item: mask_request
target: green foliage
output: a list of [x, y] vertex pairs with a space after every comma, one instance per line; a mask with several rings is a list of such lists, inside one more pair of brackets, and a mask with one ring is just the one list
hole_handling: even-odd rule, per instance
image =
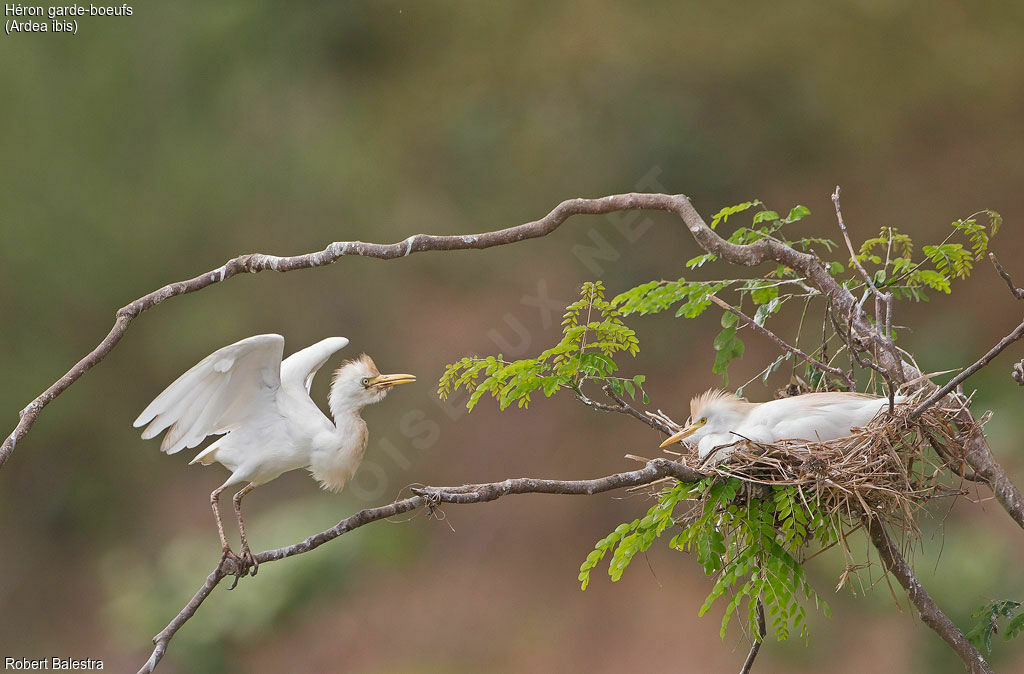
[[711, 228], [716, 229], [719, 224], [727, 221], [730, 216], [747, 210], [756, 205], [761, 205], [761, 200], [754, 200], [731, 206], [722, 208], [719, 212], [714, 215], [712, 219]]
[[[764, 497], [753, 497], [738, 479], [707, 478], [698, 482], [678, 483], [662, 492], [657, 502], [643, 518], [622, 524], [598, 542], [581, 566], [578, 578], [584, 591], [589, 584], [591, 571], [611, 552], [608, 573], [613, 582], [619, 580], [635, 555], [646, 550], [669, 529], [682, 528], [668, 543], [674, 549], [693, 552], [706, 574], [716, 579], [697, 615], [704, 616], [718, 599], [728, 596], [721, 626], [722, 638], [732, 618], [743, 606], [752, 635], [758, 633], [756, 607], [758, 599], [763, 602], [778, 640], [788, 639], [794, 632], [807, 639], [806, 611], [801, 601], [811, 599], [828, 614], [828, 606], [813, 590], [798, 559], [808, 541], [813, 538], [817, 546], [825, 547], [835, 541], [839, 527], [838, 517], [825, 515], [816, 501], [809, 501], [793, 486], [772, 486]], [[674, 516], [678, 505], [685, 502], [692, 506], [690, 513], [680, 518]]]
[[730, 284], [723, 282], [699, 281], [689, 282], [681, 278], [675, 281], [653, 281], [635, 287], [616, 296], [610, 303], [624, 316], [635, 314], [648, 315], [662, 312], [681, 302], [683, 303], [676, 313], [676, 317], [696, 318], [711, 304], [710, 296], [718, 292]]
[[532, 392], [541, 391], [549, 398], [561, 388], [579, 392], [584, 380], [592, 379], [608, 385], [619, 395], [624, 391], [634, 398], [638, 391], [646, 403], [647, 397], [643, 389], [644, 378], [641, 374], [627, 379], [613, 375], [619, 369], [612, 356], [622, 351], [634, 356], [639, 350], [639, 342], [634, 331], [622, 322], [619, 311], [604, 297], [604, 285], [600, 282], [583, 283], [580, 299], [566, 307], [562, 322], [563, 336], [560, 342], [534, 358], [507, 362], [501, 356], [467, 357], [448, 365], [439, 383], [438, 394], [443, 400], [460, 387], [470, 393], [467, 409], [472, 410], [483, 395], [490, 394], [503, 410], [515, 402], [521, 408], [528, 407]]
[[[1003, 221], [1001, 214], [989, 209], [976, 212], [967, 218], [953, 222], [952, 227], [967, 238], [970, 244], [975, 260], [980, 260], [988, 249], [990, 238], [998, 233]], [[978, 222], [978, 216], [986, 215], [988, 219], [988, 228]]]
[[727, 369], [732, 361], [741, 357], [745, 350], [745, 344], [736, 336], [736, 326], [730, 326], [722, 329], [713, 340], [713, 347], [715, 351], [715, 357], [712, 369], [713, 373], [723, 375], [723, 385], [727, 385], [728, 380]]
[[1007, 622], [1003, 638], [1008, 641], [1020, 635], [1024, 630], [1024, 611], [1020, 611], [1022, 605], [1021, 602], [1010, 600], [998, 600], [987, 603], [971, 614], [978, 621], [966, 635], [979, 650], [983, 648], [990, 654], [992, 636], [998, 633], [1000, 619], [1005, 618]]
[[[891, 226], [882, 227], [878, 236], [864, 240], [856, 259], [866, 266], [874, 265], [879, 267], [869, 272], [873, 282], [880, 288], [892, 292], [898, 299], [928, 300], [927, 289], [951, 293], [951, 280], [968, 278], [975, 264], [988, 250], [991, 237], [995, 235], [1002, 223], [1001, 215], [991, 210], [984, 210], [952, 223], [953, 230], [941, 243], [922, 246], [923, 259], [915, 262], [913, 258], [913, 242], [908, 235]], [[966, 243], [950, 242], [951, 237], [961, 235]], [[988, 223], [984, 224], [978, 220], [981, 215], [987, 216]]]
[[[769, 275], [773, 278], [751, 279], [733, 279], [721, 281], [687, 281], [684, 277], [674, 281], [651, 281], [622, 292], [611, 301], [624, 317], [633, 314], [649, 315], [662, 312], [679, 305], [675, 317], [697, 318], [712, 304], [710, 297], [731, 286], [737, 286], [741, 299], [748, 296], [756, 307], [753, 318], [754, 322], [763, 326], [769, 317], [777, 312], [793, 293], [780, 294], [780, 288], [806, 290], [790, 270], [780, 265]], [[774, 238], [801, 250], [808, 250], [816, 244], [830, 251], [836, 246], [831, 240], [819, 238], [803, 238], [789, 240], [781, 234], [784, 227], [800, 220], [811, 212], [803, 205], [794, 206], [783, 219], [778, 212], [766, 209], [758, 199], [722, 208], [712, 219], [712, 229], [728, 221], [729, 217], [758, 206], [763, 207], [752, 216], [750, 227], [740, 226], [727, 237], [732, 244], [748, 244], [764, 238]], [[746, 347], [737, 334], [734, 315], [729, 319], [723, 318], [723, 330], [714, 338], [713, 346], [715, 353], [712, 371], [723, 376], [723, 386], [728, 384], [728, 366], [743, 355]], [[717, 260], [717, 255], [706, 253], [689, 259], [685, 264], [687, 268], [696, 269]], [[836, 262], [833, 273], [840, 273], [844, 267]]]
[[[791, 241], [787, 239], [780, 232], [784, 226], [798, 221], [810, 214], [810, 210], [801, 204], [792, 208], [784, 219], [776, 211], [764, 209], [755, 213], [752, 219], [751, 227], [740, 227], [733, 231], [727, 239], [731, 243], [742, 245], [752, 243], [763, 238], [776, 238], [792, 247], [807, 250], [812, 246], [816, 244], [824, 246], [830, 252], [836, 245], [832, 240], [821, 238], [802, 238]], [[759, 201], [753, 201], [722, 209], [713, 220], [713, 229], [719, 221], [725, 222], [729, 215], [744, 211], [755, 205], [764, 205]]]

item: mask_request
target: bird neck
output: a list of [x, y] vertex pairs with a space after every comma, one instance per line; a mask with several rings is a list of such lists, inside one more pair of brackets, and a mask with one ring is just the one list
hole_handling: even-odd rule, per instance
[[324, 489], [336, 492], [342, 489], [355, 473], [364, 455], [368, 438], [368, 429], [363, 419], [359, 415], [359, 409], [347, 408], [335, 414], [335, 424], [337, 432], [333, 437], [314, 449], [311, 455], [309, 469], [312, 475]]
[[340, 428], [351, 422], [351, 420], [360, 418], [360, 410], [364, 406], [364, 402], [346, 388], [339, 386], [332, 386], [329, 394], [328, 405], [336, 425]]

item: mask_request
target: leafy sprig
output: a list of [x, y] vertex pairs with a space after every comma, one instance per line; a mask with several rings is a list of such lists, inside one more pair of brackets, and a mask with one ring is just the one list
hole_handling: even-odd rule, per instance
[[471, 411], [485, 394], [491, 395], [503, 410], [514, 403], [521, 408], [528, 407], [532, 394], [539, 391], [549, 398], [562, 388], [580, 392], [584, 381], [593, 380], [609, 386], [618, 394], [627, 393], [634, 398], [638, 392], [645, 401], [644, 376], [623, 377], [615, 375], [619, 368], [613, 357], [621, 351], [635, 356], [639, 349], [639, 341], [634, 331], [622, 321], [620, 312], [605, 298], [603, 285], [600, 281], [583, 283], [580, 299], [566, 307], [562, 323], [563, 336], [559, 342], [536, 357], [508, 362], [501, 356], [465, 357], [447, 366], [439, 382], [438, 394], [443, 400], [460, 388], [470, 393], [466, 406]]
[[[636, 554], [645, 551], [667, 531], [682, 528], [668, 543], [674, 549], [693, 552], [707, 575], [715, 577], [715, 583], [697, 615], [705, 615], [718, 599], [729, 596], [720, 627], [723, 638], [732, 618], [745, 603], [746, 617], [752, 634], [758, 634], [756, 605], [759, 599], [765, 606], [778, 640], [788, 639], [795, 632], [807, 639], [805, 600], [811, 600], [829, 616], [829, 608], [808, 582], [798, 557], [812, 536], [822, 548], [836, 540], [839, 524], [836, 517], [824, 514], [816, 502], [798, 498], [796, 487], [772, 486], [769, 496], [758, 498], [746, 493], [739, 479], [718, 480], [707, 478], [698, 482], [678, 483], [662, 492], [657, 502], [643, 518], [622, 524], [599, 542], [581, 566], [579, 576], [582, 590], [589, 585], [591, 572], [611, 552], [608, 570], [612, 582], [618, 581]], [[683, 502], [691, 504], [691, 515], [675, 518], [675, 509]]]
[[1008, 641], [1020, 635], [1024, 630], [1024, 611], [1020, 611], [1022, 606], [1021, 602], [1010, 600], [995, 600], [984, 605], [971, 614], [978, 621], [966, 635], [971, 642], [979, 649], [984, 647], [987, 652], [991, 653], [993, 635], [998, 633], [1000, 619], [1005, 618], [1007, 622], [1003, 636], [1004, 640]]

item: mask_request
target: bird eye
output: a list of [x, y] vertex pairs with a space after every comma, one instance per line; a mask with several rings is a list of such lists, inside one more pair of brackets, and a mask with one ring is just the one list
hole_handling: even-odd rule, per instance
[[699, 422], [699, 423], [703, 424], [707, 422], [707, 417], [702, 417]]
[[362, 386], [367, 387], [369, 384], [369, 378], [363, 377], [360, 382]]

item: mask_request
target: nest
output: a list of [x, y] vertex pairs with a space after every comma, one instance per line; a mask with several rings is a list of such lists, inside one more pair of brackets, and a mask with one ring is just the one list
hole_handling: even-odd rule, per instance
[[715, 465], [715, 454], [702, 461], [695, 455], [682, 455], [679, 462], [700, 471], [738, 479], [751, 486], [751, 496], [756, 498], [758, 486], [795, 486], [805, 503], [815, 503], [825, 514], [838, 515], [851, 524], [860, 527], [866, 517], [875, 517], [913, 537], [917, 535], [916, 515], [923, 504], [933, 499], [965, 494], [963, 487], [964, 440], [973, 430], [953, 422], [961, 409], [932, 405], [917, 420], [908, 418], [921, 397], [916, 396], [894, 406], [892, 413], [886, 409], [869, 424], [845, 438], [824, 442], [795, 440], [766, 444], [743, 440], [730, 447], [728, 460]]

